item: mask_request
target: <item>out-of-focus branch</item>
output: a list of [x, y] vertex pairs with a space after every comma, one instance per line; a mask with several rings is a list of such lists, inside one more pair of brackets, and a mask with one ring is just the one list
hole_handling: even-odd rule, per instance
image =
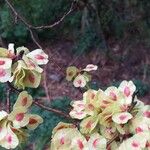
[[114, 137], [107, 142], [107, 146], [108, 146], [116, 140], [119, 136], [117, 133]]
[[139, 91], [136, 91], [133, 93], [131, 105], [129, 108], [128, 112], [131, 112], [137, 103], [135, 100], [135, 96], [137, 95]]
[[45, 90], [46, 96], [50, 103], [51, 99], [48, 86], [47, 83], [47, 79], [46, 66], [44, 72], [44, 77], [43, 86]]
[[6, 48], [7, 46], [6, 42], [4, 40], [1, 36], [0, 34], [0, 46]]
[[19, 93], [23, 91], [24, 90], [18, 89], [15, 87], [9, 82], [7, 82], [7, 84], [12, 91]]
[[11, 91], [10, 87], [8, 87], [6, 93], [6, 110], [8, 114], [10, 111], [10, 106], [11, 108], [10, 103], [10, 91]]

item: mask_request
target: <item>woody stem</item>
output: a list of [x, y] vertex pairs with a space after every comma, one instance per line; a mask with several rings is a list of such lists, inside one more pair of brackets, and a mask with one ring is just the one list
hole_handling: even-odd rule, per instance
[[10, 99], [10, 94], [11, 90], [8, 86], [8, 88], [6, 92], [6, 109], [9, 114], [10, 111], [10, 106], [11, 108]]
[[[36, 101], [33, 101], [33, 104], [37, 106], [50, 112], [53, 112], [60, 115], [70, 119], [72, 118], [67, 114], [57, 109], [54, 109], [46, 106]], [[11, 83], [7, 82], [7, 83], [9, 87], [9, 89], [10, 89], [18, 93], [22, 92], [22, 90], [20, 90], [13, 86]], [[8, 96], [7, 96], [8, 98], [7, 99], [9, 108], [10, 106], [9, 102], [9, 96]], [[10, 94], [10, 90], [8, 94], [9, 95]]]
[[56, 113], [66, 118], [72, 119], [71, 118], [68, 114], [66, 114], [63, 112], [59, 110], [48, 107], [47, 107], [44, 105], [36, 101], [34, 101], [33, 104], [39, 107], [48, 111]]

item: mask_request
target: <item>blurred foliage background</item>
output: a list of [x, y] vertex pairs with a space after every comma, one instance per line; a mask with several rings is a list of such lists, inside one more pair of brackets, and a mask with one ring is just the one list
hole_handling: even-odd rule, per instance
[[[60, 39], [64, 38], [73, 40], [76, 44], [75, 49], [78, 50], [87, 50], [92, 47], [96, 45], [97, 46], [106, 47], [106, 41], [112, 38], [116, 40], [124, 40], [128, 39], [128, 42], [131, 42], [131, 38], [133, 43], [138, 42], [143, 42], [149, 48], [150, 32], [150, 2], [147, 0], [90, 0], [77, 0], [77, 4], [76, 9], [73, 14], [66, 18], [65, 20], [57, 30], [53, 29], [41, 30], [38, 31], [38, 34], [41, 40], [46, 39], [53, 40]], [[72, 0], [59, 0], [55, 1], [51, 0], [13, 0], [13, 3], [18, 12], [19, 12], [32, 24], [37, 26], [40, 25], [46, 25], [54, 22], [60, 18], [69, 8]], [[13, 20], [13, 16], [10, 10], [3, 0], [0, 0], [0, 29], [1, 37], [10, 41], [15, 41], [21, 43], [25, 43], [30, 40], [30, 36], [28, 31], [26, 27], [21, 23]]]
[[[70, 15], [59, 25], [51, 29], [41, 30], [37, 30], [36, 33], [41, 42], [45, 44], [45, 41], [49, 41], [46, 44], [46, 48], [49, 47], [49, 43], [53, 45], [59, 41], [64, 41], [59, 45], [53, 47], [60, 55], [66, 57], [61, 59], [58, 63], [59, 57], [57, 56], [53, 58], [53, 59], [65, 69], [72, 58], [74, 54], [75, 57], [79, 56], [83, 53], [84, 55], [74, 65], [81, 66], [90, 63], [96, 64], [102, 68], [98, 73], [94, 74], [94, 80], [91, 84], [92, 88], [96, 88], [100, 87], [104, 88], [112, 84], [117, 85], [122, 79], [132, 79], [137, 86], [141, 97], [146, 96], [146, 100], [150, 98], [149, 90], [150, 76], [150, 17], [150, 0], [76, 0], [76, 6], [74, 12]], [[30, 23], [36, 26], [51, 24], [60, 19], [63, 15], [63, 14], [69, 10], [72, 0], [11, 0], [11, 1], [18, 12], [24, 16]], [[30, 34], [26, 26], [16, 18], [14, 16], [5, 2], [5, 0], [0, 0], [0, 36], [1, 40], [7, 43], [13, 42], [19, 45], [29, 45], [32, 49], [33, 45]], [[32, 112], [42, 115], [45, 121], [34, 133], [31, 133], [30, 140], [25, 145], [21, 145], [20, 149], [26, 149], [31, 150], [33, 145], [36, 150], [43, 150], [50, 141], [51, 132], [55, 125], [60, 121], [64, 121], [68, 122], [70, 121], [57, 115], [35, 107], [33, 107]], [[73, 95], [75, 90], [70, 90], [71, 89], [67, 82], [64, 86], [65, 81], [59, 76], [60, 72], [54, 73], [58, 67], [58, 64], [54, 67], [50, 61], [48, 71], [49, 90], [58, 92], [51, 104], [45, 101], [46, 105], [63, 110], [63, 111], [68, 112], [70, 108], [69, 103], [75, 96]], [[43, 88], [29, 91], [33, 97], [39, 97], [44, 95]], [[0, 91], [1, 108], [3, 108], [3, 102], [5, 102], [5, 86], [1, 84]], [[67, 47], [65, 41], [70, 42], [71, 46]], [[12, 103], [16, 100], [15, 94], [12, 98]], [[46, 52], [50, 53], [50, 47]], [[70, 54], [70, 61], [67, 54], [65, 53]], [[69, 48], [69, 53], [65, 50]], [[64, 67], [61, 63], [65, 63]], [[69, 90], [66, 90], [68, 86]]]

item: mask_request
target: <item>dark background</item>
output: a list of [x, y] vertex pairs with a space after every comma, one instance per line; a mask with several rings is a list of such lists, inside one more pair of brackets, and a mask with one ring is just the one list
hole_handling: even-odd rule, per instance
[[[150, 81], [150, 0], [77, 0], [74, 7], [74, 11], [61, 22], [55, 28], [35, 30], [33, 31], [36, 38], [45, 51], [49, 54], [50, 60], [46, 68], [46, 80], [49, 93], [52, 100], [51, 103], [45, 99], [46, 105], [51, 105], [67, 111], [70, 100], [74, 99], [78, 99], [81, 97], [81, 93], [65, 80], [65, 71], [68, 66], [73, 65], [80, 67], [85, 67], [87, 64], [92, 63], [99, 66], [99, 70], [93, 73], [93, 81], [90, 85], [94, 88], [104, 88], [111, 85], [118, 85], [121, 80], [133, 80], [139, 91], [139, 96], [144, 103], [149, 103], [150, 95], [149, 91], [150, 87]], [[11, 0], [12, 3], [17, 12], [23, 16], [27, 21], [36, 26], [52, 24], [60, 19], [70, 8], [72, 1], [70, 0]], [[5, 46], [9, 43], [13, 42], [18, 46], [27, 46], [32, 50], [38, 47], [33, 41], [27, 27], [17, 18], [6, 4], [4, 0], [0, 0], [0, 45]], [[33, 107], [33, 111], [42, 115], [45, 119], [45, 123], [40, 128], [36, 130], [34, 136], [32, 132], [31, 135], [30, 140], [27, 144], [30, 149], [43, 150], [50, 140], [51, 130], [62, 118], [51, 113], [43, 111]], [[30, 91], [34, 97], [38, 97], [45, 96], [42, 86], [44, 82], [39, 89]], [[1, 96], [1, 100], [5, 100], [4, 92]], [[6, 88], [2, 85], [1, 89]], [[24, 149], [24, 145], [20, 146]]]

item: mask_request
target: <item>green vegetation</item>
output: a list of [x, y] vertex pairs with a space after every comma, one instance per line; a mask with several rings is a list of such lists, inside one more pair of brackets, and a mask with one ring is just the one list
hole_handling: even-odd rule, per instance
[[[64, 37], [75, 41], [74, 50], [79, 51], [84, 51], [88, 50], [96, 45], [101, 47], [105, 50], [106, 46], [105, 40], [107, 40], [112, 37], [116, 40], [126, 40], [127, 37], [129, 42], [131, 38], [134, 43], [140, 41], [145, 44], [149, 47], [150, 31], [149, 27], [150, 23], [150, 18], [149, 20], [150, 12], [149, 13], [150, 6], [150, 2], [146, 0], [122, 0], [124, 1], [116, 0], [105, 0], [107, 1], [99, 0], [77, 0], [76, 8], [72, 15], [68, 16], [65, 20], [57, 29], [38, 30], [38, 34], [41, 40], [46, 38], [52, 40], [50, 41], [56, 40], [61, 38], [59, 37]], [[21, 0], [23, 1], [14, 0], [13, 3], [15, 8], [32, 24], [36, 26], [41, 25], [45, 25], [53, 23], [61, 18], [65, 12], [69, 10], [72, 1], [66, 0], [59, 0], [55, 1], [49, 0]], [[14, 22], [14, 17], [3, 0], [0, 5], [0, 28], [1, 36], [6, 39], [10, 41], [16, 41], [20, 43], [26, 43], [30, 38], [29, 33], [26, 27], [19, 21]]]

